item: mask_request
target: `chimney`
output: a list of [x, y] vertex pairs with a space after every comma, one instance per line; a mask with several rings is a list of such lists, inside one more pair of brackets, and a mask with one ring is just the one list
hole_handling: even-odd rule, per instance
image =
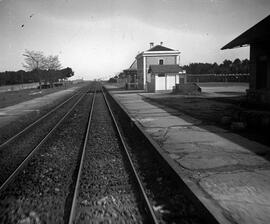
[[160, 42], [161, 47], [163, 44], [163, 42]]
[[151, 49], [154, 45], [154, 42], [150, 42], [150, 47]]

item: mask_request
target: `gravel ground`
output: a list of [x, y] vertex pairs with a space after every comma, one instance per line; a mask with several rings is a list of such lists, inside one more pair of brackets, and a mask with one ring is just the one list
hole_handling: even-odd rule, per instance
[[24, 115], [19, 117], [14, 121], [0, 128], [0, 144], [1, 144], [20, 131], [29, 125], [36, 120], [44, 115], [55, 107], [62, 102], [63, 102], [71, 96], [71, 94], [74, 94], [86, 88], [88, 88], [84, 86], [83, 86], [79, 89], [78, 89], [74, 92], [54, 102], [52, 102], [49, 106], [43, 107], [40, 108], [39, 111], [34, 111], [27, 115]]
[[29, 100], [49, 94], [66, 89], [65, 87], [60, 87], [56, 88], [42, 89], [41, 91], [38, 89], [27, 89], [23, 90], [11, 91], [1, 92], [0, 95], [0, 108], [4, 108], [5, 107], [10, 106]]
[[114, 101], [110, 100], [110, 101], [119, 124], [121, 124], [121, 131], [125, 138], [134, 163], [146, 190], [149, 198], [151, 199], [154, 210], [161, 223], [207, 223], [204, 219], [202, 215], [205, 211], [201, 208], [198, 209], [193, 203], [187, 195], [191, 193], [187, 189], [180, 181], [176, 181], [180, 179], [169, 169], [167, 164], [158, 157], [153, 147], [132, 123], [125, 113], [120, 110], [118, 105], [116, 105]]
[[20, 137], [9, 144], [3, 147], [0, 152], [0, 167], [2, 167], [0, 174], [0, 184], [2, 184], [7, 178], [17, 167], [23, 160], [32, 150], [45, 136], [64, 115], [67, 111], [79, 98], [79, 96], [76, 96], [63, 106], [59, 109], [37, 124], [24, 134], [20, 136]]
[[98, 93], [96, 98], [90, 132], [89, 142], [87, 146], [82, 174], [80, 184], [79, 195], [77, 201], [76, 223], [141, 223], [147, 221], [144, 219], [145, 214], [140, 207], [142, 205], [138, 200], [137, 189], [133, 186], [135, 186], [132, 175], [126, 163], [125, 158], [122, 154], [121, 144], [119, 141], [110, 116], [104, 100], [102, 94]]
[[39, 223], [65, 223], [70, 209], [70, 202], [74, 186], [74, 173], [77, 168], [77, 163], [81, 150], [86, 125], [91, 102], [92, 94], [88, 94], [76, 108], [49, 139], [39, 150], [28, 164], [9, 187], [5, 191], [1, 193], [0, 200], [0, 223], [18, 223], [22, 224]]

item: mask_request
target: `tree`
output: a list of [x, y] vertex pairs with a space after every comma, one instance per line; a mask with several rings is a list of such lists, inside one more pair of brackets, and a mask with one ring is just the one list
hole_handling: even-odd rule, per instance
[[46, 65], [45, 63], [46, 59], [43, 53], [44, 52], [39, 51], [35, 51], [25, 50], [25, 53], [22, 55], [25, 56], [25, 64], [24, 62], [23, 67], [27, 69], [28, 71], [37, 70], [41, 70], [45, 69]]
[[212, 65], [211, 71], [210, 74], [219, 74], [220, 73], [219, 68], [219, 66], [215, 61]]
[[246, 59], [242, 61], [238, 58], [233, 61], [229, 60], [224, 60], [222, 64], [217, 64], [216, 62], [212, 64], [208, 63], [191, 63], [188, 65], [184, 65], [182, 69], [186, 70], [187, 74], [237, 74], [242, 73], [240, 74], [245, 74], [249, 73], [249, 63], [250, 63], [248, 59]]
[[61, 65], [57, 55], [56, 56], [50, 55], [47, 57], [45, 57], [44, 62], [44, 67], [45, 71], [41, 71], [43, 80], [44, 78], [45, 84], [50, 83], [51, 86], [53, 86], [53, 82], [57, 82], [59, 78], [60, 74], [59, 70], [61, 67]]
[[232, 73], [236, 74], [240, 73], [241, 67], [241, 60], [238, 58], [234, 60], [232, 64]]
[[23, 67], [27, 69], [29, 71], [36, 71], [39, 80], [39, 84], [41, 90], [41, 77], [40, 70], [46, 69], [45, 68], [45, 60], [46, 60], [44, 55], [43, 52], [39, 51], [35, 51], [25, 50], [25, 53], [22, 55], [25, 56], [25, 64], [23, 64]]
[[250, 61], [248, 59], [244, 59], [243, 61], [242, 59], [241, 66], [241, 73], [247, 74], [248, 72], [249, 74], [249, 67]]
[[52, 83], [58, 80], [60, 76], [61, 72], [58, 71], [61, 69], [61, 64], [57, 55], [54, 55], [44, 56], [43, 52], [39, 51], [35, 51], [25, 50], [25, 53], [22, 55], [25, 56], [25, 62], [23, 65], [23, 67], [30, 71], [35, 71], [38, 77], [40, 85], [41, 87], [41, 80], [44, 80], [46, 84], [49, 83], [47, 82]]
[[116, 83], [117, 81], [118, 80], [114, 77], [110, 78], [108, 82], [112, 83]]
[[64, 69], [61, 69], [60, 72], [60, 77], [58, 78], [62, 79], [66, 79], [73, 76], [74, 74], [73, 70], [69, 67], [68, 67]]
[[53, 55], [49, 55], [49, 56], [44, 58], [44, 65], [45, 69], [50, 70], [57, 70], [61, 69], [61, 64], [58, 58], [58, 55], [54, 56]]

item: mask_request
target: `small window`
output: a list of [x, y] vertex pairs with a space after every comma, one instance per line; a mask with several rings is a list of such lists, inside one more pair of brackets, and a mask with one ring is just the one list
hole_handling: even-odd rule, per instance
[[165, 77], [165, 74], [164, 73], [160, 73], [159, 72], [158, 77]]
[[159, 61], [159, 65], [163, 65], [163, 59], [160, 59]]

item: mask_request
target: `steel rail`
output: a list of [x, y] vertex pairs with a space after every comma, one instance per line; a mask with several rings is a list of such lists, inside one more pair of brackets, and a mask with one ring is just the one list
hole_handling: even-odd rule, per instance
[[153, 210], [150, 202], [145, 191], [142, 183], [137, 172], [133, 163], [130, 155], [128, 151], [127, 146], [121, 133], [118, 125], [115, 118], [108, 101], [106, 95], [105, 95], [103, 90], [101, 86], [101, 90], [107, 106], [110, 112], [110, 114], [113, 120], [113, 122], [117, 130], [117, 132], [119, 136], [125, 153], [127, 157], [133, 173], [142, 195], [145, 203], [146, 205], [147, 212], [151, 215], [150, 216], [152, 223], [158, 224], [159, 223]]
[[39, 118], [35, 121], [16, 134], [0, 145], [0, 151], [2, 150], [4, 146], [10, 143], [16, 139], [18, 137], [24, 133], [32, 127], [37, 124], [41, 121], [47, 117], [55, 111], [61, 107], [68, 102], [77, 95], [78, 95], [78, 92], [76, 93], [66, 100], [54, 108], [50, 111], [46, 113], [46, 114]]
[[17, 175], [28, 162], [39, 148], [40, 148], [51, 135], [56, 129], [64, 120], [78, 104], [86, 94], [85, 92], [67, 112], [55, 125], [40, 142], [34, 148], [25, 158], [20, 164], [5, 181], [0, 187], [0, 196], [1, 194], [1, 193], [8, 185]]
[[91, 123], [93, 111], [96, 94], [96, 89], [95, 89], [90, 111], [87, 124], [87, 128], [85, 136], [84, 141], [83, 147], [80, 160], [80, 163], [77, 175], [75, 188], [74, 189], [72, 203], [70, 214], [68, 221], [69, 224], [72, 224], [75, 217], [76, 207], [77, 199], [79, 188], [81, 176], [85, 154], [87, 144], [90, 130]]

